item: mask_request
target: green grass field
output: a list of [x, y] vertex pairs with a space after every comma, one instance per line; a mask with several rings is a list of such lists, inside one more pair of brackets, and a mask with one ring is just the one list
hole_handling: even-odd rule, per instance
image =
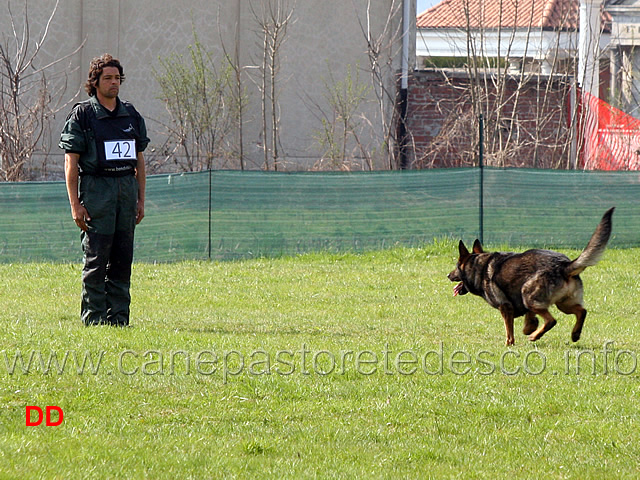
[[[535, 345], [518, 332], [514, 348], [504, 347], [504, 328], [498, 312], [476, 297], [452, 297], [453, 284], [445, 278], [455, 262], [456, 244], [445, 241], [419, 249], [396, 249], [355, 255], [313, 254], [298, 257], [217, 263], [135, 264], [133, 284], [132, 329], [82, 328], [78, 316], [81, 267], [77, 264], [0, 264], [0, 377], [0, 478], [148, 478], [152, 479], [217, 478], [638, 478], [640, 474], [640, 377], [637, 362], [640, 285], [636, 269], [640, 249], [608, 250], [602, 262], [584, 273], [586, 307], [589, 311], [581, 341], [574, 345], [569, 339], [574, 320], [557, 312], [558, 325]], [[28, 405], [62, 407], [65, 417], [61, 426], [25, 427], [25, 412]]]

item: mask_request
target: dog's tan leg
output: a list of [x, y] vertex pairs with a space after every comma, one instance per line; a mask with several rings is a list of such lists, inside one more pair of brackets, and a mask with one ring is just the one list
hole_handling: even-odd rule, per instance
[[530, 341], [535, 341], [539, 339], [548, 331], [555, 326], [557, 322], [549, 312], [550, 311], [546, 310], [535, 310], [534, 313], [541, 316], [544, 321], [543, 325], [533, 332], [529, 337]]
[[507, 346], [514, 345], [515, 341], [514, 334], [514, 318], [513, 307], [508, 304], [504, 304], [499, 307], [499, 310], [503, 318], [505, 326], [506, 334], [506, 340], [505, 345]]
[[539, 322], [534, 312], [528, 311], [525, 316], [523, 331], [523, 335], [530, 335], [538, 328]]

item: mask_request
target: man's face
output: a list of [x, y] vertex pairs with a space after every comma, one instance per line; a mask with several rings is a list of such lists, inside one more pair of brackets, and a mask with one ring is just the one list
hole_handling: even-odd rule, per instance
[[117, 67], [108, 66], [104, 68], [102, 73], [98, 81], [96, 88], [98, 96], [101, 96], [105, 98], [116, 98], [119, 93], [119, 89], [121, 81], [119, 71]]

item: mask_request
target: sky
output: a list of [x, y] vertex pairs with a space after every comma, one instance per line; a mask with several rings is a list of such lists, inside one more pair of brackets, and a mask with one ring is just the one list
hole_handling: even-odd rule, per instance
[[423, 12], [432, 6], [438, 3], [439, 3], [440, 0], [417, 0], [417, 13], [419, 14]]

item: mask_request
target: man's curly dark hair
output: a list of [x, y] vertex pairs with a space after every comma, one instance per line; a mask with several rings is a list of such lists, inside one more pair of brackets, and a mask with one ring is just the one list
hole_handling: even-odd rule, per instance
[[98, 57], [94, 58], [91, 62], [88, 74], [88, 78], [84, 86], [85, 90], [89, 96], [96, 96], [96, 88], [99, 82], [100, 77], [102, 74], [105, 67], [114, 67], [118, 68], [120, 76], [120, 83], [122, 84], [125, 80], [125, 76], [123, 70], [123, 68], [118, 59], [115, 58], [111, 55], [106, 53]]

